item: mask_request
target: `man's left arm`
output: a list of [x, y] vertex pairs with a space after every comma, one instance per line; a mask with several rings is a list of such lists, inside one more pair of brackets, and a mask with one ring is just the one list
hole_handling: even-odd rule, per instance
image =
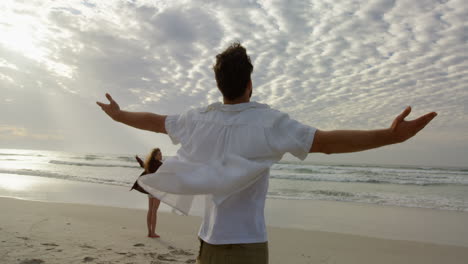
[[313, 143], [309, 152], [311, 153], [318, 152], [328, 154], [357, 152], [376, 148], [392, 144], [404, 142], [415, 135], [427, 125], [438, 114], [434, 112], [429, 113], [414, 120], [408, 121], [404, 120], [406, 116], [408, 116], [411, 111], [411, 107], [407, 107], [400, 115], [395, 118], [390, 128], [377, 130], [341, 130], [325, 131], [317, 130], [315, 134]]

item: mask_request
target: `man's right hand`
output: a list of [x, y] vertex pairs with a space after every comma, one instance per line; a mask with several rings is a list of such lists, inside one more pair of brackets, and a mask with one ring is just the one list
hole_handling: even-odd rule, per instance
[[106, 93], [106, 97], [109, 101], [111, 103], [107, 104], [100, 102], [96, 102], [106, 114], [114, 120], [117, 121], [117, 119], [119, 115], [121, 112], [119, 105], [116, 103], [110, 95], [111, 94]]

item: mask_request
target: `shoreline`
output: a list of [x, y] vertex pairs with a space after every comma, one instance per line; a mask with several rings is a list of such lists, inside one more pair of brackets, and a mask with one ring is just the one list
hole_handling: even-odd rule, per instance
[[[39, 263], [151, 263], [195, 263], [199, 245], [196, 236], [201, 219], [193, 216], [183, 216], [162, 212], [158, 214], [158, 229], [161, 239], [146, 238], [145, 211], [138, 209], [120, 208], [105, 206], [28, 201], [10, 198], [0, 198], [0, 208], [9, 213], [0, 215], [0, 255], [5, 262], [26, 264]], [[335, 232], [316, 231], [274, 227], [268, 226], [270, 257], [270, 263], [422, 263], [465, 263], [468, 259], [468, 247], [455, 246], [400, 240], [383, 239]]]
[[[295, 157], [288, 153], [286, 153], [283, 159], [279, 163], [305, 164], [310, 165], [317, 165], [350, 166], [366, 166], [389, 167], [415, 168], [422, 167], [448, 169], [463, 169], [468, 170], [468, 166], [459, 164], [460, 165], [443, 165], [441, 164], [431, 165], [420, 163], [398, 163], [384, 162], [368, 163], [348, 161], [342, 161], [342, 162], [330, 160], [325, 161], [317, 160], [317, 158], [313, 159], [307, 159], [303, 161], [298, 161]], [[62, 152], [73, 153], [79, 155], [85, 155], [89, 154], [94, 155], [102, 155], [125, 156], [129, 156], [133, 157], [135, 153], [113, 152], [108, 153], [104, 152], [73, 151], [65, 151], [61, 149], [56, 149], [52, 148], [48, 149], [40, 148], [32, 148], [21, 147], [17, 148], [0, 148], [0, 150], [14, 152], [19, 151], [28, 152], [32, 151], [35, 152]], [[164, 155], [168, 157], [173, 157], [173, 155]], [[147, 153], [136, 153], [142, 155]]]
[[[399, 240], [468, 247], [468, 230], [465, 225], [468, 221], [468, 212], [377, 205], [358, 203], [327, 201], [267, 199], [265, 210], [266, 223], [268, 227], [293, 229], [309, 231], [319, 231], [362, 236], [373, 238]], [[130, 192], [126, 187], [118, 186], [80, 182], [32, 176], [12, 175], [9, 179], [4, 173], [3, 181], [0, 185], [0, 197], [10, 197], [22, 199], [26, 201], [34, 201], [111, 207], [118, 209], [136, 209], [145, 214], [148, 202], [146, 196], [134, 191]], [[164, 213], [171, 213], [171, 208], [163, 203], [158, 211]]]

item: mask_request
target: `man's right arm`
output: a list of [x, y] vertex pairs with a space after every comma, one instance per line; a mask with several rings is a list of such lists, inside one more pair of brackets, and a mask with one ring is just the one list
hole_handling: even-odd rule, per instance
[[167, 134], [165, 126], [165, 121], [167, 116], [144, 112], [133, 112], [125, 111], [121, 110], [119, 106], [108, 93], [106, 96], [110, 103], [106, 104], [100, 102], [96, 102], [106, 114], [114, 120], [133, 127], [144, 130]]
[[403, 119], [411, 113], [411, 108], [407, 107], [393, 122], [391, 127], [387, 129], [375, 130], [343, 130], [325, 131], [317, 130], [315, 134], [313, 143], [309, 153], [318, 152], [327, 154], [340, 153], [345, 153], [362, 151], [376, 148], [392, 144], [403, 142], [417, 134], [421, 130], [437, 115], [434, 111], [411, 121], [406, 121]]

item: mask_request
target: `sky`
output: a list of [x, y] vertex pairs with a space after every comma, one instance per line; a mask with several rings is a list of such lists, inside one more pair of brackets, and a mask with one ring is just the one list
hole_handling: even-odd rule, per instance
[[92, 153], [145, 154], [158, 145], [166, 155], [174, 155], [178, 147], [171, 144], [167, 136], [139, 130], [114, 122], [104, 114], [94, 102], [105, 101], [104, 93], [109, 92], [124, 110], [176, 114], [222, 100], [212, 69], [216, 56], [236, 40], [245, 46], [254, 64], [252, 100], [268, 104], [272, 107], [288, 113], [294, 119], [322, 130], [345, 129], [379, 129], [389, 127], [396, 116], [409, 104], [414, 109], [408, 120], [435, 110], [439, 115], [414, 138], [404, 143], [360, 153], [332, 155], [310, 154], [306, 162], [389, 164], [432, 166], [468, 166], [468, 5], [466, 0], [406, 0], [334, 1], [330, 0], [298, 1], [255, 1], [251, 0], [209, 1], [205, 0], [183, 1], [2, 1], [0, 6], [0, 148], [57, 150]]

